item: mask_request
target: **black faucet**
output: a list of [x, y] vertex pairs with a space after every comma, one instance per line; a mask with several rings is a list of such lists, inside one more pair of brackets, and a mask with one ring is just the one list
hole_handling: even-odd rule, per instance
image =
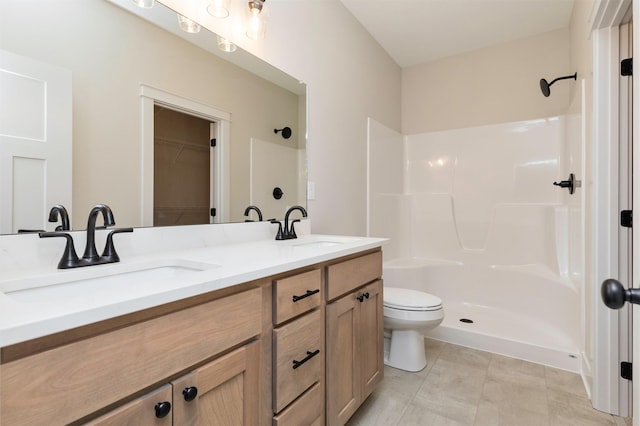
[[83, 259], [93, 262], [99, 258], [95, 245], [95, 234], [96, 222], [98, 214], [102, 212], [105, 227], [108, 226], [114, 226], [115, 224], [114, 218], [111, 210], [107, 205], [99, 204], [91, 209], [88, 219], [86, 243]]
[[[257, 206], [251, 205], [245, 209], [244, 214], [245, 217], [248, 217], [251, 210], [254, 210], [258, 215], [259, 222], [263, 220], [262, 212]], [[248, 222], [252, 220], [250, 220], [245, 220], [245, 222]]]
[[61, 224], [55, 228], [55, 231], [70, 231], [70, 224], [69, 217], [68, 213], [66, 209], [63, 205], [57, 204], [52, 207], [49, 213], [48, 222], [54, 223], [58, 221], [58, 215], [60, 218]]
[[70, 234], [63, 232], [39, 232], [39, 238], [59, 237], [63, 237], [67, 240], [64, 252], [58, 264], [58, 269], [65, 269], [117, 262], [120, 260], [115, 250], [113, 242], [113, 235], [117, 233], [129, 232], [133, 232], [133, 228], [125, 228], [112, 230], [108, 235], [104, 250], [101, 256], [98, 255], [95, 245], [95, 236], [96, 222], [98, 214], [102, 213], [105, 227], [115, 225], [115, 223], [111, 209], [105, 205], [99, 204], [92, 209], [89, 215], [87, 229], [86, 247], [82, 259], [79, 259], [76, 252], [73, 239]]
[[298, 210], [301, 212], [303, 217], [307, 217], [307, 212], [304, 207], [298, 205], [294, 205], [288, 209], [285, 215], [283, 235], [285, 239], [293, 239], [297, 238], [294, 227], [295, 223], [300, 221], [299, 219], [293, 220], [289, 228], [289, 216], [293, 211]]

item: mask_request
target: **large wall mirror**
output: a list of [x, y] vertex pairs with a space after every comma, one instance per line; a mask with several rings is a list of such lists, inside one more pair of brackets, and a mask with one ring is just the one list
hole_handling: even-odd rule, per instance
[[[306, 86], [298, 81], [240, 49], [232, 53], [217, 51], [216, 35], [203, 28], [196, 34], [187, 34], [179, 30], [176, 13], [157, 2], [152, 9], [139, 9], [129, 0], [3, 0], [0, 4], [0, 49], [4, 52], [69, 72], [71, 105], [70, 154], [65, 167], [72, 170], [70, 198], [39, 194], [57, 186], [43, 175], [13, 161], [17, 171], [1, 178], [0, 191], [3, 207], [0, 216], [13, 216], [9, 224], [0, 217], [0, 234], [13, 233], [20, 229], [52, 229], [55, 225], [46, 221], [50, 206], [63, 201], [70, 212], [72, 229], [85, 229], [87, 215], [93, 204], [104, 203], [113, 209], [117, 226], [149, 226], [201, 223], [242, 222], [248, 205], [256, 205], [262, 210], [264, 219], [282, 218], [288, 206], [306, 203]], [[38, 200], [46, 200], [19, 214], [7, 207], [12, 200], [22, 200], [26, 189], [28, 195], [38, 191]], [[56, 108], [42, 114], [42, 121], [50, 123], [57, 119]], [[5, 100], [0, 110], [25, 115]], [[289, 139], [274, 129], [291, 128]], [[4, 140], [0, 139], [0, 157], [7, 155]], [[278, 200], [273, 196], [276, 186], [283, 194]], [[0, 119], [0, 126], [10, 127], [7, 122], [16, 120]], [[22, 176], [18, 183], [6, 184], [15, 176]], [[0, 70], [10, 67], [3, 58]], [[0, 83], [8, 87], [10, 79], [3, 78]], [[0, 137], [10, 132], [0, 128]], [[211, 148], [211, 139], [216, 139], [216, 148]], [[32, 190], [44, 181], [43, 189]]]

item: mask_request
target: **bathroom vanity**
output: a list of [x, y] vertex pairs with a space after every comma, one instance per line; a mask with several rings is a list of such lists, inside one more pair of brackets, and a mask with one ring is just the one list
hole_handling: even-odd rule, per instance
[[[16, 266], [0, 283], [0, 421], [4, 424], [275, 424], [344, 424], [383, 378], [382, 239], [309, 235], [285, 242], [251, 236], [225, 242], [223, 225], [201, 226], [174, 237], [171, 251], [161, 245], [172, 229], [137, 230], [121, 239], [121, 264], [90, 267], [74, 271], [49, 270], [50, 255], [41, 267], [26, 273]], [[128, 287], [116, 288], [114, 296], [96, 291], [75, 299], [64, 288], [70, 285], [117, 286], [124, 282]], [[269, 225], [253, 224], [251, 229], [270, 234]], [[198, 243], [186, 243], [199, 233]], [[155, 280], [155, 285], [147, 286], [146, 279]]]

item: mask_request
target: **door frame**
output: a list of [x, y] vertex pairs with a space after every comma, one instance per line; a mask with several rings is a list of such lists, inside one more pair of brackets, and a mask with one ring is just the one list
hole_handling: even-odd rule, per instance
[[154, 105], [159, 105], [208, 120], [216, 123], [212, 128], [212, 138], [216, 138], [216, 149], [212, 151], [211, 158], [213, 174], [213, 181], [211, 187], [211, 200], [216, 209], [216, 215], [211, 223], [223, 223], [229, 221], [230, 208], [229, 204], [230, 186], [229, 149], [231, 114], [201, 103], [141, 83], [140, 87], [141, 107], [141, 145], [142, 149], [141, 160], [141, 226], [153, 226], [153, 214], [154, 150]]
[[[592, 238], [590, 280], [586, 281], [590, 288], [592, 304], [584, 309], [593, 309], [592, 324], [586, 324], [587, 330], [593, 330], [593, 353], [592, 380], [590, 388], [593, 407], [599, 410], [622, 416], [630, 416], [629, 404], [620, 402], [629, 399], [624, 386], [620, 386], [619, 363], [620, 357], [620, 325], [623, 320], [619, 311], [609, 309], [601, 302], [600, 283], [607, 278], [618, 277], [619, 273], [618, 261], [619, 257], [618, 210], [619, 122], [620, 118], [619, 97], [619, 44], [619, 27], [632, 4], [632, 0], [595, 0], [591, 15], [593, 50], [593, 118], [592, 158], [593, 184], [591, 191], [593, 206]], [[583, 357], [583, 376], [588, 375], [589, 366]], [[634, 50], [637, 48], [634, 29]], [[634, 104], [638, 100], [634, 95]]]

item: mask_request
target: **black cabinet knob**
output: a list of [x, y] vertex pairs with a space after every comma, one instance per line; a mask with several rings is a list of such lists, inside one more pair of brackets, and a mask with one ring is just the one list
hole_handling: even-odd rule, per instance
[[167, 401], [163, 401], [165, 402], [160, 402], [155, 405], [155, 414], [157, 418], [161, 418], [165, 417], [170, 413], [171, 409], [171, 403]]
[[191, 386], [193, 387], [186, 387], [183, 391], [182, 393], [184, 397], [185, 401], [193, 401], [196, 397], [198, 393], [198, 391], [197, 387]]
[[356, 297], [357, 300], [362, 303], [364, 300], [364, 295], [360, 295]]
[[365, 298], [368, 299], [369, 299], [370, 295], [369, 292], [365, 292], [364, 295]]

